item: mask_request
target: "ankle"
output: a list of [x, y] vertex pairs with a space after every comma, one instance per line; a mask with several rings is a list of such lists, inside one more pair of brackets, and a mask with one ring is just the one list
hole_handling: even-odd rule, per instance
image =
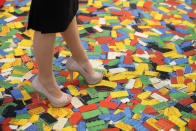
[[38, 79], [41, 83], [45, 84], [48, 83], [46, 84], [50, 84], [54, 83], [55, 79], [54, 77], [50, 77], [40, 76], [38, 74]]

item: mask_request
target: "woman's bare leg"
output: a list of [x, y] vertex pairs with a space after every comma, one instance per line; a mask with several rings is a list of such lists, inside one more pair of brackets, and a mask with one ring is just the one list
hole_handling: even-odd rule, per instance
[[53, 55], [54, 51], [56, 34], [54, 33], [45, 34], [41, 34], [41, 32], [37, 31], [34, 32], [33, 44], [33, 48], [35, 59], [38, 65], [38, 67], [39, 73], [38, 78], [40, 82], [47, 90], [50, 94], [57, 98], [60, 98], [62, 95], [62, 93], [56, 82], [55, 75], [54, 77], [53, 70]]
[[81, 43], [79, 34], [77, 26], [76, 16], [75, 16], [70, 24], [66, 30], [67, 31], [61, 32], [61, 34], [63, 38], [66, 42], [67, 43], [70, 50], [72, 52], [72, 56], [79, 64], [83, 66], [83, 67], [88, 73], [93, 74], [94, 72], [93, 68], [90, 62], [89, 61], [87, 56], [83, 48], [82, 43]]

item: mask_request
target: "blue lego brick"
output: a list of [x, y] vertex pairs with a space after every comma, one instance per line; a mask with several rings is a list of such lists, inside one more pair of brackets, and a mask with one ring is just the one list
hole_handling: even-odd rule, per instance
[[6, 119], [5, 117], [1, 116], [0, 117], [0, 122], [1, 122]]
[[135, 68], [135, 65], [133, 64], [128, 64], [130, 65], [126, 64], [118, 64], [118, 67], [123, 67], [127, 68], [131, 67]]
[[180, 58], [175, 60], [176, 64], [184, 64], [188, 63], [188, 59], [186, 58]]
[[79, 92], [81, 89], [79, 86], [74, 86], [76, 87]]
[[177, 76], [176, 72], [169, 72], [168, 75], [173, 77], [177, 77]]
[[184, 41], [183, 43], [182, 41], [181, 48], [190, 46], [194, 43], [190, 41]]
[[77, 125], [77, 131], [86, 131], [86, 123], [82, 121], [78, 123], [80, 124]]
[[138, 48], [140, 48], [144, 51], [148, 50], [148, 48], [144, 46], [139, 43], [137, 43], [136, 46]]
[[183, 51], [178, 44], [175, 44], [176, 49], [179, 54], [183, 54]]
[[137, 11], [140, 13], [146, 18], [152, 19], [152, 16], [147, 13], [146, 13], [141, 9], [137, 8]]
[[80, 110], [76, 108], [71, 109], [75, 112], [78, 111], [79, 113]]
[[108, 3], [102, 3], [103, 6], [110, 7], [115, 7], [116, 5]]
[[60, 72], [54, 71], [53, 70], [54, 75], [58, 75], [59, 73]]
[[139, 17], [139, 12], [135, 9], [131, 10], [130, 13], [136, 17]]
[[167, 15], [167, 13], [162, 11], [157, 8], [157, 7], [154, 6], [152, 7], [151, 8], [160, 13], [164, 15]]
[[159, 90], [155, 88], [150, 86], [146, 86], [144, 89], [144, 91], [151, 91], [152, 92], [154, 90]]
[[112, 114], [100, 114], [98, 117], [99, 119], [107, 121], [111, 120], [111, 118]]
[[156, 28], [157, 30], [164, 34], [166, 33], [167, 29], [165, 28]]
[[114, 102], [119, 104], [120, 102], [121, 104], [121, 101], [117, 99], [112, 99], [111, 102]]
[[15, 89], [10, 91], [12, 95], [15, 99], [22, 98], [23, 98], [23, 96], [20, 90], [21, 89]]
[[0, 76], [0, 80], [6, 80], [1, 74]]
[[28, 110], [30, 110], [26, 107], [20, 110], [15, 110], [16, 113], [27, 113]]
[[16, 37], [16, 38], [13, 39], [13, 42], [16, 43], [20, 42], [21, 40]]
[[66, 69], [66, 66], [61, 66], [61, 69], [64, 70]]
[[141, 115], [146, 117], [149, 118], [155, 118], [155, 116], [149, 114], [143, 113], [141, 113]]
[[120, 12], [122, 11], [120, 9], [110, 8], [109, 11], [113, 11]]
[[181, 15], [184, 20], [189, 20], [187, 21], [191, 20], [188, 15], [184, 14], [181, 14]]
[[7, 55], [9, 53], [7, 52], [6, 52], [2, 49], [0, 49], [0, 55], [3, 56]]
[[145, 43], [152, 42], [156, 42], [156, 40], [154, 39], [142, 39], [142, 42], [147, 42]]
[[115, 90], [117, 90], [121, 88], [122, 86], [119, 84], [118, 83], [116, 88], [115, 86]]
[[193, 68], [188, 66], [185, 66], [184, 73], [185, 74], [192, 73], [193, 72]]
[[120, 56], [120, 62], [118, 62], [123, 64], [124, 62], [124, 60], [125, 56]]
[[126, 118], [131, 118], [133, 115], [133, 113], [129, 107], [124, 107], [125, 113], [125, 115], [128, 117]]
[[116, 122], [120, 120], [126, 116], [125, 113], [121, 112], [120, 112], [116, 114], [114, 114], [111, 116], [111, 120], [114, 122]]
[[185, 34], [187, 34], [187, 35], [191, 33], [188, 31], [188, 30], [180, 28], [175, 28], [177, 32]]
[[128, 35], [128, 32], [125, 31], [120, 29], [118, 29], [115, 31], [124, 35]]
[[116, 38], [117, 41], [121, 41], [127, 38], [129, 38], [129, 36], [127, 35], [123, 35]]
[[88, 49], [89, 47], [88, 42], [84, 42], [82, 39], [81, 42], [83, 46], [84, 49]]
[[101, 44], [101, 49], [102, 47], [103, 52], [109, 52], [109, 49], [108, 44]]
[[26, 129], [24, 130], [29, 131], [35, 131], [39, 128], [35, 125], [33, 124]]
[[3, 25], [7, 25], [5, 24], [8, 22], [4, 21], [4, 19], [0, 19], [0, 23]]
[[166, 38], [167, 37], [174, 36], [174, 34], [172, 33], [167, 33], [169, 34], [165, 34], [161, 35], [161, 38]]
[[167, 64], [168, 64], [174, 60], [169, 57], [166, 57], [162, 60]]
[[179, 92], [177, 89], [173, 88], [171, 90], [170, 88], [170, 93], [175, 93]]
[[112, 23], [108, 26], [111, 27], [119, 25], [122, 25], [119, 23]]
[[167, 23], [163, 20], [159, 22], [162, 24], [160, 25], [166, 25]]

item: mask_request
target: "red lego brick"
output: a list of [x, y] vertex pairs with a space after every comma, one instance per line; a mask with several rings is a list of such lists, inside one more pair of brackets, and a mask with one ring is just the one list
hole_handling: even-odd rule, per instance
[[165, 99], [170, 99], [170, 96], [164, 95], [160, 92], [157, 90], [153, 90], [152, 93], [156, 93], [163, 97], [167, 98]]
[[23, 40], [24, 38], [18, 33], [15, 34], [15, 35], [18, 39]]
[[128, 79], [123, 79], [121, 80], [112, 81], [118, 83], [120, 84], [129, 82], [128, 81]]
[[68, 121], [69, 121], [69, 123], [73, 125], [77, 125], [78, 123], [82, 118], [82, 116], [80, 112], [74, 112], [74, 114], [70, 117]]
[[124, 59], [124, 64], [133, 64], [133, 57], [131, 56], [125, 56]]
[[117, 108], [120, 109], [124, 110], [124, 107], [128, 107], [132, 109], [134, 109], [135, 105], [128, 105], [124, 103], [121, 103], [119, 107]]
[[1, 126], [2, 130], [3, 131], [12, 131], [12, 130], [9, 126], [8, 124], [4, 124]]
[[119, 128], [108, 128], [106, 129], [102, 129], [99, 131], [120, 131]]
[[184, 52], [184, 55], [188, 56], [192, 56], [196, 54], [196, 51], [194, 50], [189, 50], [191, 51]]
[[7, 104], [8, 103], [13, 102], [13, 97], [6, 97], [8, 98], [4, 98], [3, 101], [3, 105]]
[[30, 60], [29, 56], [26, 54], [25, 54], [21, 56], [23, 62], [29, 62]]
[[113, 102], [108, 102], [104, 100], [101, 100], [99, 104], [99, 106], [105, 107], [111, 109], [116, 109], [118, 105], [117, 103]]
[[189, 105], [190, 104], [194, 103], [194, 100], [189, 97], [186, 98], [179, 101], [177, 102], [185, 106]]
[[186, 78], [184, 81], [185, 86], [186, 85], [191, 82], [192, 82], [192, 79], [190, 79]]
[[138, 43], [138, 40], [137, 39], [138, 37], [136, 37], [131, 41], [130, 46], [133, 46]]
[[97, 40], [99, 44], [103, 44], [110, 43], [112, 41], [112, 37], [108, 36], [103, 36], [105, 37], [96, 37], [96, 41]]
[[130, 92], [134, 94], [138, 94], [144, 92], [140, 90], [142, 89], [138, 89], [134, 88], [133, 89], [132, 88]]
[[135, 99], [131, 99], [130, 102], [134, 104], [138, 104], [141, 103], [141, 102]]
[[177, 78], [175, 77], [170, 77], [171, 84], [177, 84], [178, 82], [177, 83]]
[[125, 52], [129, 55], [131, 55], [136, 52], [134, 51], [128, 50]]
[[158, 127], [167, 131], [169, 131], [169, 129], [174, 128], [175, 128], [175, 124], [173, 123], [169, 120], [164, 118], [161, 118], [156, 122], [155, 123]]
[[80, 112], [86, 112], [92, 110], [97, 109], [97, 105], [95, 104], [88, 104], [90, 105], [85, 105], [81, 107], [79, 107]]
[[196, 125], [195, 122], [196, 124], [196, 119], [195, 119], [191, 117], [189, 122], [187, 128], [192, 130], [196, 130]]
[[144, 54], [144, 51], [140, 48], [139, 47], [136, 51], [136, 54]]
[[177, 76], [184, 76], [184, 70], [180, 69], [177, 69], [176, 72]]
[[69, 72], [67, 71], [61, 70], [60, 72], [59, 70], [59, 75], [68, 76], [69, 74]]
[[11, 121], [12, 118], [7, 118], [2, 121], [0, 123], [1, 124], [3, 125], [9, 123], [7, 122]]
[[144, 122], [144, 123], [141, 124], [146, 128], [150, 130], [148, 131], [158, 131], [153, 127], [148, 124], [149, 123]]
[[157, 58], [160, 59], [164, 59], [165, 58], [162, 54], [161, 52], [157, 51], [154, 52], [154, 53]]
[[143, 112], [144, 113], [154, 115], [152, 114], [157, 114], [159, 112], [157, 111], [153, 108], [154, 107], [149, 106], [146, 108], [145, 109]]
[[152, 1], [145, 1], [144, 6], [146, 8], [151, 8], [152, 5]]

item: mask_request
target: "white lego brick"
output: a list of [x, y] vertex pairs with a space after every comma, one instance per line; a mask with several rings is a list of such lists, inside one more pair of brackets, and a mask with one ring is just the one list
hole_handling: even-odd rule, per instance
[[101, 25], [105, 25], [106, 24], [106, 20], [103, 18], [99, 18], [99, 24]]
[[0, 58], [0, 62], [14, 62], [15, 60], [15, 58], [2, 58], [1, 60]]
[[0, 98], [3, 98], [2, 92], [0, 92]]
[[135, 79], [129, 79], [127, 84], [126, 84], [125, 88], [130, 89], [132, 89], [134, 87]]
[[76, 108], [78, 108], [84, 105], [79, 99], [78, 97], [72, 97], [71, 104]]
[[148, 38], [148, 36], [149, 35], [138, 32], [135, 32], [135, 34], [133, 35], [138, 36], [144, 38]]
[[22, 82], [24, 79], [22, 77], [18, 77], [10, 76], [4, 81], [6, 81], [19, 80]]
[[[13, 47], [8, 48], [4, 49], [5, 52], [8, 52], [13, 51]], [[11, 45], [11, 44], [10, 43], [10, 45]]]
[[155, 31], [153, 32], [157, 33], [161, 35], [163, 33], [157, 30], [158, 29], [153, 28], [152, 31]]
[[99, 26], [93, 26], [93, 28], [99, 32], [103, 32], [103, 28], [102, 30]]
[[147, 54], [136, 54], [134, 55], [142, 58], [149, 59], [151, 57]]
[[155, 77], [151, 78], [150, 77], [150, 81], [153, 83], [157, 83], [161, 82], [161, 80]]
[[9, 127], [13, 130], [17, 130], [18, 126], [19, 125], [9, 125]]
[[167, 80], [163, 80], [165, 81], [161, 81], [160, 83], [154, 85], [155, 88], [158, 89], [162, 88], [166, 86], [169, 86], [170, 84], [171, 83]]
[[122, 103], [126, 103], [130, 101], [130, 99], [129, 98], [125, 98], [120, 100]]
[[108, 57], [107, 55], [108, 58], [106, 59], [117, 59], [115, 58], [121, 56], [126, 55], [126, 53], [114, 52], [108, 52]]
[[171, 7], [171, 5], [164, 3], [158, 3], [161, 5], [166, 5], [170, 7]]
[[14, 20], [18, 18], [19, 17], [13, 16], [9, 17], [5, 19], [4, 20], [4, 21], [9, 22]]
[[0, 71], [3, 73], [10, 72], [13, 70], [13, 67], [9, 68], [6, 69]]
[[178, 131], [176, 129], [172, 128], [170, 129], [168, 130], [170, 131]]
[[177, 35], [173, 36], [173, 38], [169, 41], [175, 41], [179, 39], [184, 40], [184, 38], [180, 37]]
[[114, 74], [124, 72], [128, 70], [125, 68], [118, 67], [120, 68], [115, 68], [109, 69], [109, 72]]
[[167, 99], [164, 97], [163, 97], [160, 95], [156, 93], [154, 93], [150, 96], [153, 98], [161, 102], [167, 102], [169, 100]]
[[67, 122], [68, 120], [68, 118], [58, 118], [58, 121], [55, 125], [54, 123], [53, 129], [56, 130], [62, 130], [62, 129]]
[[146, 46], [149, 44], [140, 40], [137, 41], [141, 44], [141, 45]]
[[34, 74], [32, 74], [32, 70], [28, 72], [21, 78], [28, 80], [34, 76]]
[[168, 64], [172, 65], [176, 65], [176, 63], [177, 62], [173, 61]]
[[132, 29], [132, 27], [130, 25], [126, 25], [126, 28], [130, 29], [131, 31]]
[[3, 75], [1, 76], [5, 77], [11, 74], [11, 72], [5, 72], [0, 74]]
[[17, 129], [20, 130], [24, 130], [31, 126], [33, 124], [31, 122], [27, 122], [24, 126], [21, 126]]

